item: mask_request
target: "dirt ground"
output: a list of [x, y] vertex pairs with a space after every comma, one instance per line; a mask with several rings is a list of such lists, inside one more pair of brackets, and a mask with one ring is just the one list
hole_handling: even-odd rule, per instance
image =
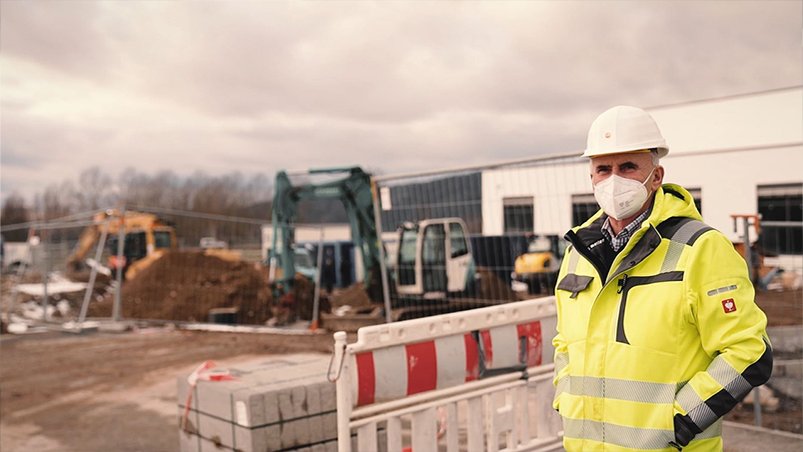
[[330, 334], [302, 336], [189, 332], [166, 328], [151, 328], [123, 334], [93, 333], [78, 336], [56, 332], [22, 336], [0, 335], [0, 451], [72, 452], [107, 451], [177, 451], [178, 435], [176, 377], [189, 373], [204, 360], [211, 359], [223, 366], [259, 356], [304, 352], [330, 353], [333, 341]]

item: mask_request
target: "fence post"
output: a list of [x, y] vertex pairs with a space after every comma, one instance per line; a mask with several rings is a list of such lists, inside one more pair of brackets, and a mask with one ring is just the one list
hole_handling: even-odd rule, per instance
[[322, 223], [320, 226], [320, 233], [316, 261], [316, 267], [317, 271], [315, 276], [315, 280], [312, 317], [310, 327], [313, 330], [317, 330], [318, 326], [321, 281], [322, 273], [322, 269], [324, 241], [324, 227]]
[[78, 322], [81, 329], [85, 320], [92, 293], [94, 292], [94, 288], [96, 277], [107, 237], [109, 224], [110, 220], [107, 220], [104, 225], [101, 235], [101, 237], [98, 243], [95, 256], [95, 265], [93, 265], [79, 316]]
[[[381, 209], [378, 193], [377, 194], [378, 187], [374, 178], [371, 178], [371, 189], [374, 212], [374, 221], [376, 228], [377, 245], [380, 259], [379, 263], [381, 278], [385, 311], [385, 318], [387, 324], [392, 322], [391, 302], [389, 291], [389, 286], [386, 263], [386, 258], [384, 244], [382, 237]], [[365, 282], [367, 288], [370, 281]]]
[[[747, 264], [749, 278], [751, 282], [755, 280], [755, 270], [753, 266], [752, 250], [750, 249], [749, 230], [749, 220], [750, 216], [746, 215], [739, 215], [742, 219], [743, 233], [742, 237], [744, 248], [744, 257]], [[752, 390], [753, 396], [754, 426], [762, 427], [762, 412], [760, 402], [760, 387], [756, 387]], [[734, 227], [736, 224], [736, 216], [734, 216]]]
[[[341, 331], [334, 333], [335, 346], [333, 362], [333, 369], [329, 369], [336, 377], [337, 433], [338, 452], [351, 452], [351, 434], [349, 425], [352, 411], [350, 392], [350, 371], [346, 353], [347, 337], [347, 333]], [[331, 380], [332, 376], [326, 375]]]
[[42, 320], [44, 322], [48, 320], [47, 312], [48, 302], [48, 279], [50, 271], [50, 251], [48, 248], [50, 241], [50, 231], [45, 229], [42, 232], [45, 238], [42, 245], [42, 248], [44, 252], [44, 258], [45, 262], [44, 268], [43, 281]]
[[121, 296], [123, 273], [123, 267], [125, 236], [125, 216], [126, 214], [125, 207], [122, 207], [119, 212], [119, 222], [117, 255], [116, 286], [112, 316], [112, 320], [116, 322], [121, 320]]

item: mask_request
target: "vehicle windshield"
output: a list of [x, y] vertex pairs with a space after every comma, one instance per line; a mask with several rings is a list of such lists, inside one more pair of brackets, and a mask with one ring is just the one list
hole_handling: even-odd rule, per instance
[[399, 250], [399, 264], [411, 264], [415, 262], [416, 247], [417, 241], [417, 231], [413, 229], [406, 229], [402, 231], [401, 244]]
[[294, 266], [299, 267], [314, 268], [315, 266], [309, 253], [304, 250], [295, 250], [294, 255]]
[[155, 248], [171, 248], [171, 239], [169, 231], [154, 231], [153, 235], [154, 237], [154, 242]]

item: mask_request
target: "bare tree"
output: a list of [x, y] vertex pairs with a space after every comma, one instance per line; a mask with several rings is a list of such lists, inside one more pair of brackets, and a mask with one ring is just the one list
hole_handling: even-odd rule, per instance
[[[4, 202], [0, 216], [0, 222], [3, 226], [15, 224], [26, 223], [29, 219], [29, 215], [28, 208], [26, 207], [24, 198], [14, 191]], [[11, 230], [3, 233], [4, 239], [10, 241], [25, 241], [27, 237], [27, 230]]]

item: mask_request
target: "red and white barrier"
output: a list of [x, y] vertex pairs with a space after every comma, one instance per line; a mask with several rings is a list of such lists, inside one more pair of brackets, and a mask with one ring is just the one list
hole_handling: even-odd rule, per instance
[[[339, 376], [337, 382], [339, 451], [352, 451], [352, 432], [356, 430], [358, 451], [386, 450], [399, 451], [411, 446], [413, 450], [432, 450], [438, 441], [445, 441], [448, 450], [459, 450], [459, 437], [466, 438], [469, 451], [496, 450], [500, 442], [508, 445], [506, 450], [530, 450], [539, 445], [551, 447], [560, 443], [551, 408], [552, 338], [555, 332], [555, 315], [554, 298], [550, 297], [407, 321], [361, 328], [355, 343], [346, 344], [346, 333], [336, 333], [335, 373]], [[413, 429], [411, 445], [402, 444], [401, 419], [409, 418]], [[462, 409], [467, 411], [466, 419], [460, 420], [456, 414]], [[530, 422], [530, 412], [537, 412], [537, 418]], [[377, 446], [380, 435], [384, 438], [382, 447]]]

